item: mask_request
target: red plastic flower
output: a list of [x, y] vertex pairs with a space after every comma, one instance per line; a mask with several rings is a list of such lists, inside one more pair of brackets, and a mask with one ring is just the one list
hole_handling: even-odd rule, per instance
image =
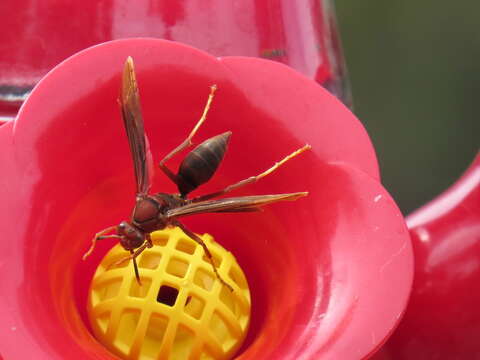
[[473, 359], [479, 356], [478, 334], [480, 330], [480, 289], [478, 285], [480, 281], [480, 153], [465, 174], [449, 189], [432, 201], [415, 212], [406, 219], [410, 230], [415, 256], [415, 279], [410, 302], [402, 322], [381, 352], [389, 359]]
[[[0, 127], [0, 164], [3, 171], [0, 192], [3, 206], [0, 218], [3, 240], [0, 246], [0, 263], [2, 267], [0, 349], [5, 358], [65, 359], [108, 359], [112, 356], [91, 336], [85, 318], [85, 303], [88, 285], [96, 264], [111, 243], [100, 244], [97, 252], [86, 262], [80, 261], [93, 234], [128, 217], [134, 202], [134, 179], [128, 146], [117, 103], [122, 65], [128, 55], [135, 59], [146, 130], [153, 155], [159, 159], [182, 141], [200, 116], [211, 84], [218, 84], [218, 91], [207, 120], [196, 137], [196, 142], [229, 130], [233, 132], [228, 152], [214, 179], [200, 191], [214, 190], [265, 170], [274, 162], [308, 142], [314, 148], [259, 182], [240, 191], [237, 195], [309, 191], [309, 196], [292, 203], [277, 203], [259, 214], [208, 214], [190, 218], [185, 221], [196, 233], [208, 232], [235, 255], [248, 277], [252, 294], [252, 322], [249, 334], [239, 359], [355, 359], [366, 357], [379, 347], [396, 325], [405, 307], [412, 280], [412, 257], [409, 237], [401, 214], [379, 181], [376, 158], [368, 136], [358, 120], [336, 99], [315, 83], [283, 65], [253, 58], [230, 57], [218, 59], [186, 46], [160, 40], [134, 39], [104, 44], [79, 53], [58, 66], [41, 81], [23, 107], [16, 121]], [[163, 176], [156, 176], [152, 191], [175, 192], [175, 187]]]

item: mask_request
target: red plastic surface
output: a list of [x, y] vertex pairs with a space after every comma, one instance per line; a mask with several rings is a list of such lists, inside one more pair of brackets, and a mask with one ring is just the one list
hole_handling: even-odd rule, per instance
[[404, 318], [399, 327], [383, 349], [384, 359], [480, 359], [480, 349], [478, 338], [480, 331], [480, 156], [479, 153], [468, 171], [446, 192], [408, 217], [407, 222], [411, 233], [415, 256], [415, 278], [411, 299]]
[[[308, 190], [311, 195], [295, 202], [275, 204], [262, 213], [226, 214], [207, 214], [184, 220], [195, 232], [209, 232], [224, 246], [236, 255], [249, 280], [253, 301], [251, 329], [239, 359], [358, 359], [367, 356], [378, 348], [396, 325], [405, 307], [411, 286], [413, 261], [409, 236], [402, 215], [379, 182], [376, 158], [368, 136], [359, 121], [340, 102], [321, 87], [282, 64], [251, 58], [216, 58], [183, 45], [153, 39], [133, 39], [104, 44], [83, 51], [59, 65], [42, 80], [24, 105], [15, 121], [0, 127], [1, 207], [0, 225], [3, 240], [0, 244], [0, 264], [3, 270], [0, 288], [0, 350], [4, 359], [112, 359], [111, 355], [92, 337], [86, 325], [85, 306], [88, 285], [97, 262], [113, 243], [105, 241], [87, 262], [80, 261], [93, 234], [128, 217], [134, 202], [134, 176], [127, 142], [117, 103], [122, 65], [128, 55], [135, 59], [146, 129], [156, 161], [183, 140], [200, 116], [211, 85], [218, 84], [218, 90], [207, 120], [197, 135], [196, 142], [228, 130], [233, 130], [229, 150], [215, 178], [200, 191], [214, 190], [260, 172], [285, 155], [307, 143], [314, 147], [311, 151], [290, 162], [269, 177], [235, 194], [256, 194], [290, 192]], [[174, 187], [162, 174], [156, 174], [153, 191], [175, 191]], [[180, 156], [169, 164], [173, 169], [180, 162]]]
[[105, 41], [130, 37], [153, 37], [176, 41], [196, 47], [216, 56], [252, 56], [272, 59], [289, 65], [311, 78], [329, 87], [330, 91], [349, 101], [344, 84], [344, 64], [338, 40], [334, 15], [330, 1], [320, 0], [297, 1], [285, 0], [241, 1], [209, 0], [138, 0], [134, 1], [114, 0], [81, 1], [75, 0], [53, 0], [33, 1], [1, 0], [0, 5], [0, 14], [4, 14], [0, 37], [0, 117], [15, 116], [26, 93], [53, 67], [68, 57], [86, 48]]

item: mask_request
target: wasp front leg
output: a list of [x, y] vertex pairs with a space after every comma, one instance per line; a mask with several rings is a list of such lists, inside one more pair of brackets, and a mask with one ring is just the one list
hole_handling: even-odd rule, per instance
[[137, 249], [135, 250], [130, 250], [130, 255], [124, 257], [108, 266], [108, 269], [118, 266], [130, 260], [134, 261], [133, 262], [135, 275], [137, 282], [141, 287], [142, 284], [140, 278], [138, 267], [136, 260], [136, 259], [145, 249], [150, 248], [153, 246], [153, 245], [149, 236], [148, 235], [147, 240], [144, 244]]
[[94, 249], [98, 240], [101, 240], [107, 238], [120, 238], [122, 237], [116, 234], [105, 235], [117, 229], [116, 225], [111, 227], [107, 228], [96, 234], [92, 240], [92, 244], [88, 251], [83, 255], [83, 260], [85, 260], [90, 256]]
[[147, 242], [145, 242], [145, 243], [135, 250], [130, 250], [131, 255], [126, 256], [108, 266], [109, 269], [123, 264], [124, 263], [130, 260], [135, 260], [145, 249], [153, 247]]
[[147, 233], [146, 236], [146, 243], [148, 248], [152, 248], [153, 246], [153, 244], [150, 233]]
[[136, 262], [136, 259], [145, 249], [154, 247], [153, 246], [153, 245], [150, 234], [147, 233], [145, 242], [137, 249], [135, 250], [130, 250], [130, 255], [123, 258], [113, 263], [108, 266], [109, 269], [116, 266], [120, 265], [127, 261], [132, 260], [133, 262], [136, 279], [139, 285], [141, 285], [141, 282], [139, 274], [138, 266]]

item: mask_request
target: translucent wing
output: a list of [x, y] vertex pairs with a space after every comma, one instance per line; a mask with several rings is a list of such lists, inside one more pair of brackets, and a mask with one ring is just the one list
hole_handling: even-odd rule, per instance
[[132, 57], [128, 57], [125, 63], [122, 80], [121, 96], [119, 100], [121, 107], [122, 116], [128, 139], [133, 160], [137, 187], [137, 194], [144, 194], [148, 193], [150, 186], [150, 169], [152, 166], [152, 159], [144, 129], [143, 118], [141, 112], [139, 93], [135, 75]]
[[193, 203], [166, 211], [167, 218], [171, 218], [191, 215], [203, 213], [220, 212], [242, 212], [255, 211], [259, 209], [259, 207], [279, 201], [293, 201], [308, 194], [307, 192], [300, 192], [296, 193], [269, 195], [246, 196], [204, 201]]

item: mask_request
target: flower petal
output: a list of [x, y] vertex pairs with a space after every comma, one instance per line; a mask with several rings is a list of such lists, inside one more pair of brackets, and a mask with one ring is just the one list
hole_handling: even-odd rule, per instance
[[[232, 58], [218, 59], [183, 45], [152, 39], [131, 39], [108, 43], [85, 50], [59, 65], [42, 80], [22, 108], [17, 120], [0, 128], [0, 165], [9, 172], [2, 180], [0, 195], [5, 206], [0, 217], [0, 227], [7, 240], [0, 244], [0, 263], [8, 275], [1, 287], [0, 308], [5, 315], [0, 330], [0, 347], [4, 357], [62, 359], [67, 357], [107, 359], [111, 356], [91, 336], [86, 325], [85, 302], [88, 285], [96, 263], [111, 243], [99, 244], [98, 250], [87, 263], [80, 260], [94, 233], [129, 216], [134, 200], [135, 184], [128, 146], [117, 103], [122, 65], [128, 55], [135, 59], [146, 130], [156, 162], [184, 139], [202, 113], [211, 84], [217, 84], [219, 88], [206, 121], [194, 142], [232, 129], [233, 134], [228, 153], [216, 176], [202, 191], [215, 190], [263, 171], [284, 156], [307, 142], [313, 146], [313, 151], [289, 162], [273, 174], [235, 195], [309, 191], [310, 195], [294, 203], [278, 204], [259, 214], [206, 214], [187, 219], [189, 226], [196, 232], [209, 232], [238, 258], [251, 283], [254, 311], [251, 330], [241, 358], [257, 358], [266, 354], [296, 358], [365, 356], [379, 346], [397, 323], [410, 289], [412, 255], [402, 216], [379, 182], [375, 157], [369, 139], [360, 124], [342, 104], [318, 86], [283, 66], [259, 60]], [[152, 191], [176, 192], [175, 185], [157, 175]], [[168, 163], [173, 170], [181, 159]], [[288, 101], [288, 90], [298, 95]]]

